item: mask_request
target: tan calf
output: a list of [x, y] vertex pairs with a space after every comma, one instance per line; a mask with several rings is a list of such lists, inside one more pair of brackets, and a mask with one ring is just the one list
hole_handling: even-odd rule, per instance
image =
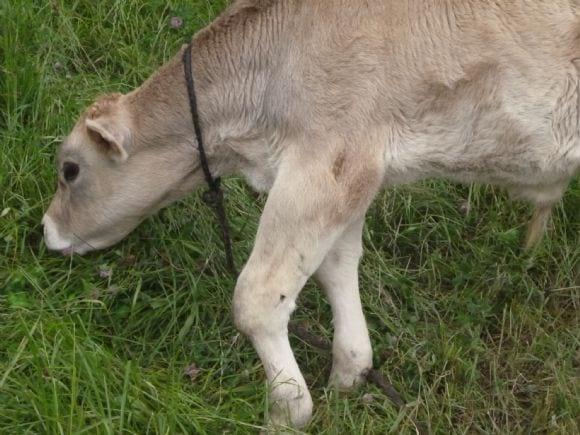
[[[233, 297], [236, 326], [252, 340], [272, 386], [272, 424], [306, 425], [312, 413], [312, 400], [288, 341], [287, 324], [304, 283], [314, 274], [328, 295], [335, 320], [333, 384], [342, 389], [358, 384], [371, 364], [371, 347], [358, 292], [358, 263], [361, 253], [361, 235], [366, 209], [382, 187], [438, 176], [460, 181], [495, 183], [538, 206], [527, 242], [537, 243], [550, 211], [580, 167], [579, 87], [580, 29], [577, 1], [391, 0], [239, 0], [193, 39], [193, 66], [200, 114], [210, 166], [214, 176], [242, 173], [254, 188], [269, 193], [252, 254], [239, 278]], [[189, 108], [180, 53], [135, 92], [102, 98], [84, 113], [58, 152], [59, 190], [44, 217], [47, 247], [69, 253], [105, 248], [122, 239], [146, 217], [203, 184]]]

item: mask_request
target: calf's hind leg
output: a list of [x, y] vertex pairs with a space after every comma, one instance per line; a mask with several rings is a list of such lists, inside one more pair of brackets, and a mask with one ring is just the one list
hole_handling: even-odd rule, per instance
[[528, 225], [525, 243], [525, 249], [529, 250], [537, 246], [544, 236], [551, 215], [552, 205], [543, 205], [537, 206]]
[[362, 255], [362, 231], [365, 221], [361, 219], [349, 227], [335, 243], [314, 276], [324, 289], [332, 307], [334, 323], [333, 356], [333, 364], [330, 379], [330, 385], [342, 390], [347, 390], [363, 382], [366, 371], [372, 368], [372, 348], [359, 294], [358, 271], [359, 261]]
[[525, 242], [525, 249], [529, 250], [535, 247], [542, 239], [545, 233], [551, 214], [552, 209], [555, 204], [560, 201], [567, 186], [567, 182], [544, 186], [536, 186], [532, 187], [528, 186], [512, 188], [511, 192], [515, 197], [526, 200], [532, 203], [535, 207], [533, 215], [528, 224]]

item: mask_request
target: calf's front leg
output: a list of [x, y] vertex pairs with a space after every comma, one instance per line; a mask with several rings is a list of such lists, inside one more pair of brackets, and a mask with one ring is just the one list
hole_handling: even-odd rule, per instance
[[358, 271], [359, 261], [362, 255], [362, 232], [365, 220], [361, 219], [351, 225], [335, 243], [327, 255], [322, 264], [315, 274], [317, 280], [325, 290], [332, 308], [334, 325], [333, 354], [333, 364], [330, 379], [330, 385], [341, 390], [348, 390], [363, 382], [365, 373], [372, 368], [372, 348], [359, 294]]
[[312, 412], [312, 400], [289, 343], [287, 326], [297, 298], [306, 281], [320, 266], [329, 250], [349, 226], [362, 218], [374, 193], [362, 192], [358, 187], [355, 200], [349, 200], [349, 183], [338, 183], [324, 166], [309, 164], [299, 161], [296, 165], [286, 164], [278, 176], [271, 191], [261, 219], [255, 245], [249, 260], [238, 280], [234, 295], [234, 317], [237, 328], [251, 340], [263, 364], [270, 386], [270, 405], [269, 423], [301, 427], [309, 422]]

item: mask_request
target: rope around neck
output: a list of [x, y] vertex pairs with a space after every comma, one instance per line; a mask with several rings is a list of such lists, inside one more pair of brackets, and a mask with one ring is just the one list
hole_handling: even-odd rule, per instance
[[202, 196], [203, 201], [214, 210], [220, 225], [225, 251], [226, 261], [227, 267], [232, 276], [237, 277], [237, 272], [234, 260], [228, 220], [225, 211], [223, 191], [221, 187], [221, 181], [220, 177], [214, 178], [210, 170], [206, 152], [205, 151], [196, 95], [192, 69], [192, 45], [190, 42], [183, 53], [184, 72], [187, 85], [191, 114], [197, 141], [200, 161], [208, 189]]

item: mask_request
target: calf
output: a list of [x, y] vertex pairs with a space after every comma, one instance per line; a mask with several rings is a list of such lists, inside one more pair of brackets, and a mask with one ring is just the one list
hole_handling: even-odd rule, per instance
[[[306, 425], [312, 414], [312, 400], [289, 343], [287, 325], [298, 295], [308, 278], [315, 276], [328, 296], [334, 317], [333, 365], [330, 384], [345, 390], [358, 384], [371, 366], [372, 350], [359, 296], [357, 269], [362, 250], [361, 235], [366, 210], [381, 188], [431, 177], [446, 177], [463, 182], [484, 182], [504, 186], [515, 196], [530, 201], [537, 207], [528, 233], [528, 246], [537, 242], [552, 205], [560, 200], [570, 180], [580, 168], [579, 88], [580, 30], [578, 2], [570, 0], [493, 2], [481, 0], [239, 0], [193, 38], [191, 49], [199, 112], [210, 170], [214, 176], [241, 173], [255, 189], [269, 193], [251, 256], [238, 279], [234, 294], [234, 315], [236, 327], [250, 338], [261, 359], [271, 386], [271, 424]], [[121, 240], [145, 218], [204, 184], [181, 59], [184, 49], [139, 88], [127, 94], [102, 97], [84, 113], [60, 148], [58, 156], [59, 188], [43, 220], [47, 247], [70, 254], [105, 248]]]

